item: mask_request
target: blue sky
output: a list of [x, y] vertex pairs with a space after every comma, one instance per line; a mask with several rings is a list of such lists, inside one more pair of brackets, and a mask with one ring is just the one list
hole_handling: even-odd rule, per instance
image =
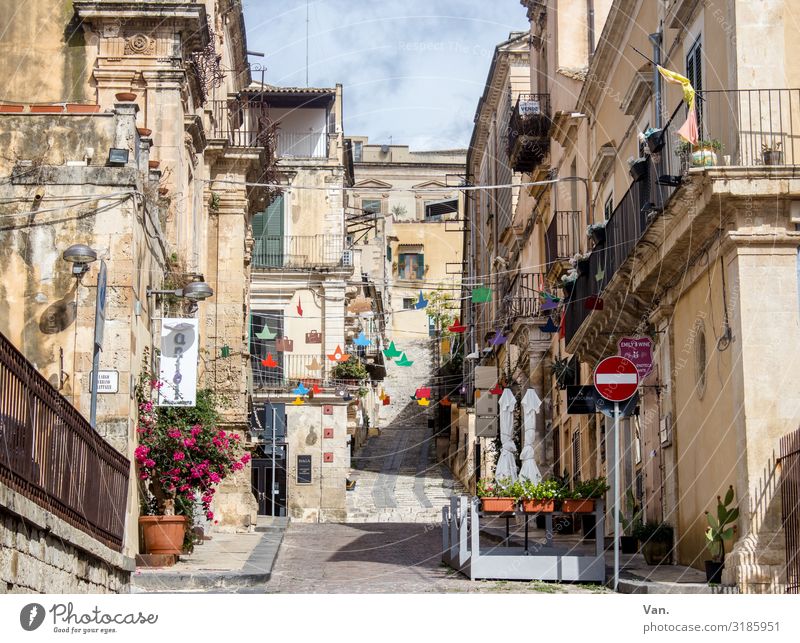
[[[370, 142], [408, 144], [414, 149], [436, 149], [468, 146], [475, 109], [483, 88], [495, 45], [506, 39], [510, 31], [527, 30], [526, 10], [517, 0], [402, 0], [396, 3], [379, 0], [309, 0], [309, 85], [318, 86], [344, 85], [345, 134], [370, 136]], [[306, 86], [306, 0], [243, 0], [249, 49], [266, 53], [263, 61], [267, 66], [265, 81], [272, 84]], [[251, 56], [252, 63], [263, 60]]]

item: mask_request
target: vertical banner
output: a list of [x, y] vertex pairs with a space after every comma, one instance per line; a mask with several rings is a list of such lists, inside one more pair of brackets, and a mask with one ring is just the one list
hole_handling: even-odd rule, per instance
[[158, 391], [158, 406], [194, 406], [196, 402], [198, 359], [198, 320], [193, 318], [164, 318], [162, 322], [161, 339], [161, 351], [159, 365], [159, 378], [161, 385]]

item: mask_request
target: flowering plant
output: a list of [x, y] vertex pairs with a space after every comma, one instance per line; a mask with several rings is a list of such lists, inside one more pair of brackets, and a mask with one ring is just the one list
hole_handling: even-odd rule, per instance
[[574, 268], [576, 268], [579, 262], [587, 260], [590, 258], [590, 253], [581, 253], [579, 252], [572, 256], [569, 260], [570, 265]]
[[479, 498], [490, 497], [518, 497], [514, 492], [514, 487], [515, 483], [509, 478], [504, 478], [497, 480], [487, 478], [480, 480], [477, 484], [476, 493]]
[[218, 416], [214, 394], [207, 390], [198, 391], [195, 407], [156, 407], [152, 397], [162, 384], [145, 369], [137, 387], [139, 414], [137, 433], [139, 443], [134, 452], [145, 502], [145, 510], [149, 513], [163, 513], [168, 501], [173, 501], [176, 513], [193, 516], [193, 503], [199, 498], [207, 519], [213, 521], [214, 515], [210, 507], [218, 484], [233, 472], [243, 469], [250, 459], [250, 455], [241, 451], [240, 435], [217, 428]]

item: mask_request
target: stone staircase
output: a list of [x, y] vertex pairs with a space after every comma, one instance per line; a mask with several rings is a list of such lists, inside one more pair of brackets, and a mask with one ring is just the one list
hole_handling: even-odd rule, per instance
[[463, 493], [463, 489], [453, 478], [446, 466], [435, 461], [435, 445], [432, 433], [428, 428], [425, 410], [409, 399], [403, 410], [388, 428], [383, 429], [380, 436], [372, 437], [362, 450], [353, 457], [350, 479], [356, 481], [356, 488], [347, 492], [347, 522], [380, 522], [439, 523], [442, 507], [449, 504], [451, 495]]

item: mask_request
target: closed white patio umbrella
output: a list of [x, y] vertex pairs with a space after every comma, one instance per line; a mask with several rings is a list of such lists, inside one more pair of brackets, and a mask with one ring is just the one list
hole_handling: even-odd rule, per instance
[[516, 482], [517, 476], [517, 471], [515, 459], [517, 448], [513, 440], [513, 414], [517, 404], [515, 397], [511, 390], [507, 388], [502, 393], [499, 404], [500, 434], [502, 448], [495, 471], [496, 481], [507, 477]]
[[535, 390], [530, 387], [523, 397], [521, 404], [523, 412], [523, 421], [524, 429], [523, 448], [520, 455], [522, 462], [519, 474], [520, 479], [528, 479], [535, 483], [539, 482], [542, 477], [534, 458], [534, 446], [536, 423], [536, 414], [541, 406], [542, 402]]

